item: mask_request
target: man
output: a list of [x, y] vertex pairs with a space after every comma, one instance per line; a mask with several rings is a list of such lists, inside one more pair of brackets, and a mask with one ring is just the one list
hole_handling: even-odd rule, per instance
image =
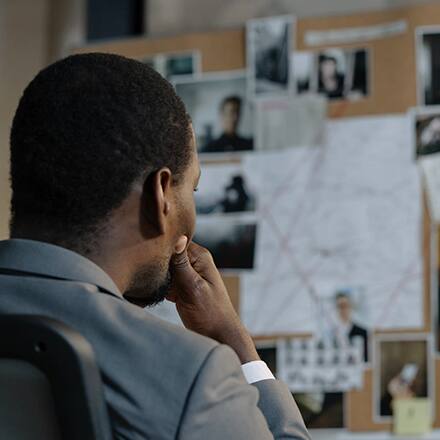
[[[20, 101], [11, 129], [11, 172], [12, 198], [11, 239], [0, 243], [0, 313], [38, 314], [55, 318], [80, 331], [93, 346], [101, 371], [114, 439], [309, 439], [297, 408], [285, 385], [273, 379], [259, 359], [252, 341], [234, 311], [223, 283], [208, 252], [192, 242], [195, 219], [193, 192], [197, 186], [200, 172], [191, 124], [183, 104], [168, 82], [150, 68], [136, 61], [109, 54], [87, 54], [70, 57], [54, 64], [39, 73], [26, 89]], [[187, 330], [167, 324], [145, 311], [142, 307], [162, 301], [166, 296], [174, 302]]]
[[352, 313], [353, 315], [353, 306], [349, 294], [344, 291], [336, 292], [335, 299], [337, 312], [339, 320], [336, 330], [336, 338], [337, 342], [342, 342], [342, 346], [345, 341], [353, 343], [355, 337], [361, 337], [363, 344], [364, 361], [368, 363], [368, 333], [365, 329], [353, 322]]
[[240, 136], [238, 133], [238, 127], [240, 122], [242, 102], [241, 98], [237, 96], [227, 96], [222, 102], [220, 106], [220, 115], [223, 133], [218, 139], [215, 139], [210, 142], [203, 148], [203, 152], [209, 153], [220, 152], [248, 151], [253, 149], [253, 143], [252, 139], [248, 139]]

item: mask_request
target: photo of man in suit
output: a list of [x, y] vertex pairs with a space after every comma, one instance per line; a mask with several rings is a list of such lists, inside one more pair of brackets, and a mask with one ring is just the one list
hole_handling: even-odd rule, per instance
[[219, 113], [221, 121], [222, 133], [219, 137], [209, 142], [202, 150], [204, 153], [225, 152], [248, 151], [253, 149], [253, 139], [242, 137], [239, 133], [239, 127], [241, 115], [242, 99], [238, 96], [229, 96], [224, 98], [220, 106]]
[[[111, 54], [91, 53], [71, 56], [42, 69], [24, 91], [13, 119], [10, 139], [12, 200], [11, 205], [10, 238], [0, 242], [0, 314], [42, 315], [58, 320], [80, 332], [92, 346], [100, 369], [114, 439], [246, 440], [253, 439], [310, 439], [296, 404], [286, 385], [276, 380], [258, 355], [251, 337], [236, 313], [222, 279], [209, 252], [192, 241], [196, 220], [194, 196], [201, 175], [191, 120], [183, 103], [170, 83], [150, 67], [138, 61]], [[146, 308], [165, 300], [174, 302], [184, 326], [175, 326], [154, 316]]]
[[335, 328], [335, 342], [342, 346], [347, 343], [353, 344], [356, 337], [361, 338], [363, 343], [364, 361], [368, 362], [368, 331], [353, 321], [353, 306], [349, 291], [341, 290], [336, 293], [335, 298], [335, 304], [338, 317], [338, 321]]

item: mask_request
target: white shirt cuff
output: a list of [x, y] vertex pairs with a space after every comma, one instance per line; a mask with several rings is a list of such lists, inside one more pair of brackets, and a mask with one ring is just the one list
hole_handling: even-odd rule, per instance
[[249, 384], [252, 384], [259, 381], [270, 379], [276, 379], [268, 367], [265, 362], [260, 360], [261, 361], [254, 361], [246, 363], [241, 366], [245, 378]]

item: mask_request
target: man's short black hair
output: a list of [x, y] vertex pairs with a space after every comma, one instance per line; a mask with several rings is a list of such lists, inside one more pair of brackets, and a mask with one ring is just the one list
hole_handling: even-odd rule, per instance
[[91, 53], [71, 56], [55, 63], [41, 71], [25, 89], [14, 118], [11, 133], [11, 182], [12, 188], [11, 215], [11, 236], [26, 238], [48, 235], [48, 241], [74, 248], [86, 243], [104, 227], [109, 214], [123, 202], [134, 182], [165, 166], [169, 167], [178, 180], [191, 158], [191, 137], [190, 120], [183, 103], [169, 83], [151, 68], [140, 62], [112, 54]]
[[242, 99], [240, 96], [236, 95], [231, 95], [226, 97], [222, 100], [222, 101], [220, 105], [220, 111], [223, 111], [226, 104], [231, 103], [237, 105], [239, 108], [240, 110], [242, 103]]

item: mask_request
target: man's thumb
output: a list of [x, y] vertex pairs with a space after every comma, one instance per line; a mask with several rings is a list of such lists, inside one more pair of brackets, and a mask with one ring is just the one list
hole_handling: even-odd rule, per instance
[[187, 251], [185, 248], [183, 252], [174, 255], [171, 260], [171, 268], [172, 274], [176, 279], [179, 283], [188, 283], [194, 281], [195, 277], [197, 276], [197, 272], [193, 268], [190, 263]]

